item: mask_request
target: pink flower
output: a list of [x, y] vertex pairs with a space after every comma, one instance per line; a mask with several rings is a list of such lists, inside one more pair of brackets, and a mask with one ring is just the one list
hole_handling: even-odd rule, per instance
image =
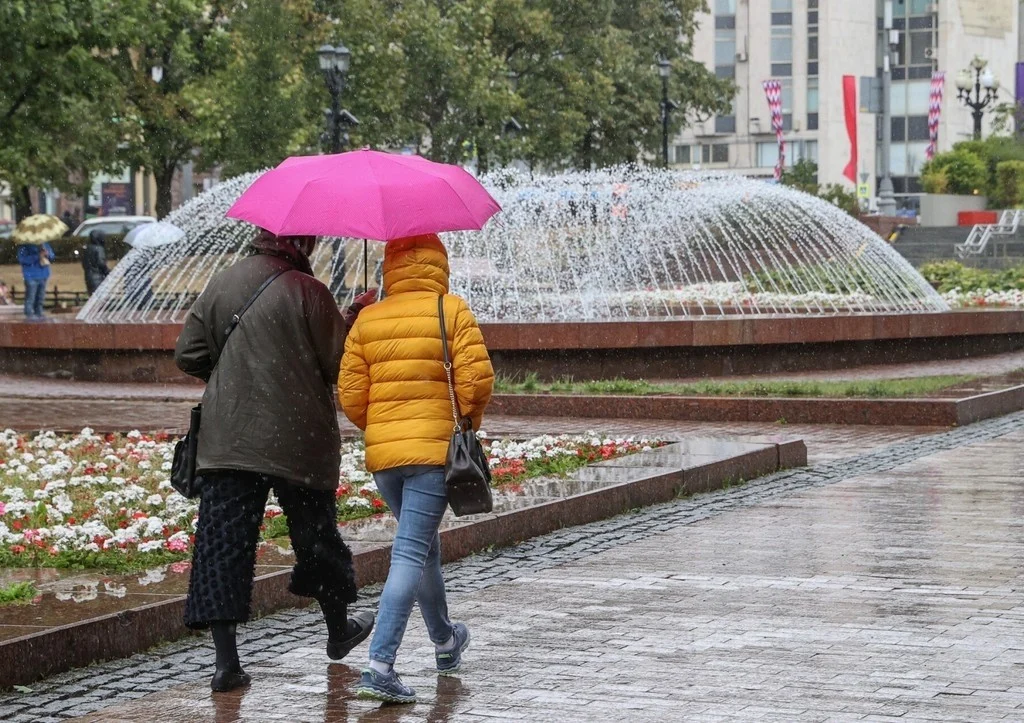
[[0, 516], [3, 516], [6, 512], [6, 507], [4, 503], [0, 501]]
[[180, 538], [178, 539], [171, 539], [166, 542], [166, 546], [168, 550], [176, 552], [185, 552], [188, 548], [188, 543]]
[[186, 572], [190, 569], [190, 561], [180, 561], [171, 564], [169, 570], [174, 573], [179, 574]]
[[26, 542], [31, 543], [42, 536], [38, 529], [29, 529], [24, 532], [24, 538]]

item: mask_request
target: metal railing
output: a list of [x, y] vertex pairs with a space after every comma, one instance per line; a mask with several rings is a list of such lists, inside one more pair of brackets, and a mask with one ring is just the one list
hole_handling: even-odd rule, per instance
[[1014, 236], [1018, 231], [1024, 212], [1020, 209], [1002, 211], [999, 220], [996, 224], [979, 224], [974, 226], [965, 242], [955, 246], [955, 252], [958, 258], [964, 259], [970, 256], [979, 256], [984, 253], [993, 237], [1000, 236]]

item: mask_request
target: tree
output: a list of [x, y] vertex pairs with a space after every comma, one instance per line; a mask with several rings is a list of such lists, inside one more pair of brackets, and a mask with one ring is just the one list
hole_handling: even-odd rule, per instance
[[814, 161], [805, 158], [790, 167], [783, 170], [781, 180], [782, 184], [816, 196], [819, 190], [818, 177], [818, 166]]
[[966, 148], [960, 148], [949, 152], [938, 154], [922, 167], [922, 183], [926, 189], [944, 187], [949, 193], [967, 195], [984, 193], [988, 184], [988, 172], [984, 162], [976, 155]]
[[194, 109], [202, 134], [199, 140], [202, 165], [222, 164], [225, 173], [230, 176], [274, 166], [289, 155], [316, 152], [323, 119], [321, 112], [325, 90], [318, 68], [315, 50], [322, 43], [336, 41], [329, 34], [332, 26], [313, 0], [237, 0], [230, 6], [229, 44], [228, 56], [223, 69], [198, 82], [199, 94], [216, 102], [197, 104]]
[[116, 48], [132, 42], [136, 18], [131, 1], [79, 0], [6, 0], [0, 4], [0, 126], [0, 180], [11, 186], [18, 218], [31, 213], [30, 187], [39, 186], [81, 193], [93, 172], [114, 169], [118, 145], [123, 137], [123, 93], [116, 74], [115, 61]]
[[[130, 106], [127, 146], [122, 156], [130, 165], [144, 167], [153, 173], [157, 185], [156, 212], [160, 218], [171, 211], [171, 186], [174, 174], [179, 165], [192, 159], [194, 150], [204, 136], [200, 116], [210, 117], [220, 111], [222, 100], [203, 91], [209, 88], [201, 82], [225, 65], [229, 52], [227, 0], [138, 0], [134, 5], [146, 17], [139, 42], [126, 42], [119, 48], [120, 72]], [[153, 68], [162, 68], [162, 77], [152, 75]]]
[[[409, 144], [435, 160], [461, 162], [475, 156], [481, 168], [518, 157], [545, 167], [588, 167], [633, 162], [658, 150], [661, 138], [660, 113], [661, 88], [654, 62], [662, 54], [673, 62], [672, 96], [681, 106], [673, 115], [673, 133], [696, 118], [729, 111], [735, 90], [731, 81], [718, 79], [690, 55], [697, 11], [707, 9], [703, 0], [594, 0], [585, 4], [563, 0], [354, 0], [332, 6], [353, 55], [351, 91], [346, 93], [346, 105], [361, 119], [358, 140], [377, 145]], [[513, 117], [526, 129], [518, 138], [509, 131]]]

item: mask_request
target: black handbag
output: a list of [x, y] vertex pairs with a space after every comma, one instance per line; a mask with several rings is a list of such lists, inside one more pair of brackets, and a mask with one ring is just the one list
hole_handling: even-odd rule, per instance
[[[174, 489], [187, 498], [193, 498], [199, 495], [199, 486], [196, 474], [198, 447], [198, 440], [201, 423], [202, 405], [200, 404], [191, 409], [189, 429], [185, 437], [176, 443], [173, 455], [170, 482]], [[284, 269], [276, 272], [266, 279], [240, 311], [233, 315], [231, 321], [225, 331], [225, 337], [220, 353], [211, 370], [211, 375], [219, 362], [231, 334], [239, 324], [242, 316], [270, 284], [290, 269]]]
[[444, 358], [444, 363], [453, 415], [454, 427], [447, 454], [444, 476], [448, 502], [454, 514], [459, 516], [492, 512], [493, 507], [490, 467], [485, 453], [473, 428], [471, 419], [460, 414], [455, 393], [451, 358], [448, 345], [442, 294], [437, 301]]

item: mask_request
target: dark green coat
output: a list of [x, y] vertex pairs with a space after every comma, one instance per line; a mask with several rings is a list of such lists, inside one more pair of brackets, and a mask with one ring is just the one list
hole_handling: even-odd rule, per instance
[[[203, 399], [203, 413], [198, 445], [197, 471], [238, 470], [274, 475], [313, 489], [335, 489], [339, 481], [340, 437], [334, 393], [348, 325], [327, 287], [308, 273], [305, 258], [260, 254], [242, 260], [214, 277], [191, 309], [176, 346], [175, 359], [181, 371], [208, 382]], [[260, 285], [278, 269], [289, 269], [268, 287], [244, 315], [225, 346], [225, 332], [233, 315], [243, 307]]]

